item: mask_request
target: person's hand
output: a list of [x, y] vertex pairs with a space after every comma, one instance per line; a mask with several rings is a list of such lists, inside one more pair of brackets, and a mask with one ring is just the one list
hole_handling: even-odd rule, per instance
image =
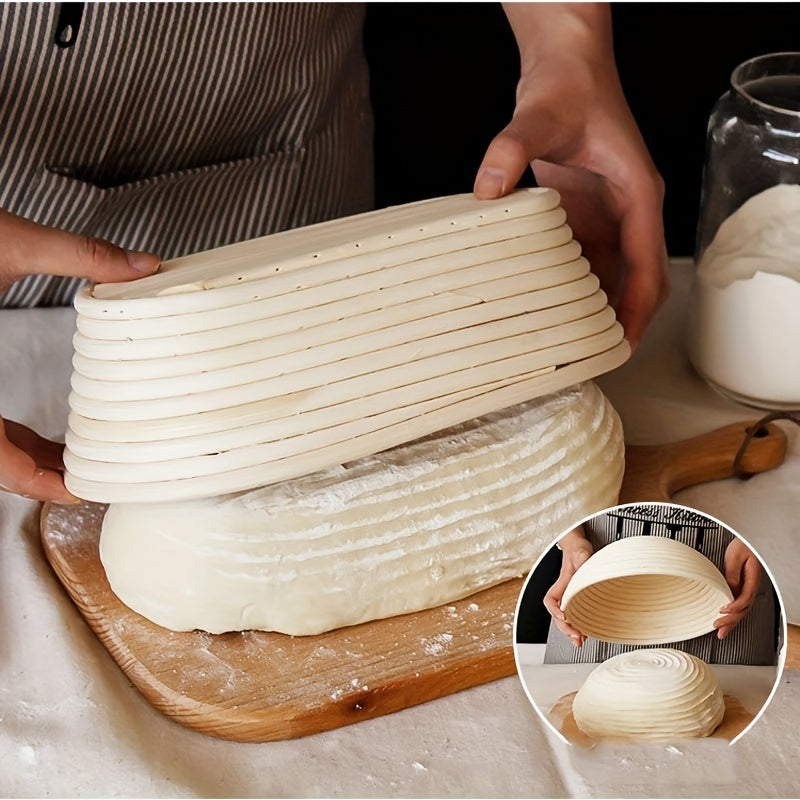
[[[17, 280], [29, 274], [44, 274], [83, 277], [96, 282], [114, 282], [131, 280], [153, 273], [159, 265], [159, 258], [153, 254], [126, 251], [108, 242], [47, 227], [0, 210], [0, 287], [1, 293]], [[77, 500], [65, 488], [63, 480], [62, 445], [43, 438], [25, 426], [0, 417], [0, 489], [34, 499], [68, 503]]]
[[76, 502], [77, 498], [70, 494], [64, 484], [62, 472], [63, 468], [62, 454], [64, 445], [43, 438], [33, 431], [21, 424], [0, 418], [0, 490], [37, 500], [70, 503]]
[[561, 609], [561, 603], [564, 592], [571, 578], [577, 569], [591, 556], [593, 551], [591, 545], [586, 539], [581, 528], [577, 528], [560, 539], [558, 544], [562, 552], [562, 564], [558, 578], [545, 595], [543, 602], [546, 608], [552, 617], [556, 627], [572, 640], [576, 647], [581, 647], [584, 641], [584, 636], [577, 630], [568, 624], [564, 613]]
[[104, 240], [74, 234], [38, 224], [0, 209], [0, 242], [4, 243], [0, 251], [0, 293], [20, 278], [33, 274], [42, 274], [81, 277], [97, 282], [121, 282], [143, 277], [153, 273], [159, 265], [159, 256], [149, 253], [127, 251]]
[[520, 50], [521, 72], [512, 121], [491, 143], [477, 173], [474, 192], [482, 200], [503, 196], [513, 189], [530, 162], [539, 185], [558, 189], [570, 226], [616, 311], [630, 343], [635, 347], [652, 316], [668, 294], [667, 256], [662, 217], [664, 186], [625, 99], [614, 60], [610, 10], [605, 4], [509, 3], [504, 6]]
[[733, 595], [733, 600], [719, 610], [722, 616], [714, 622], [718, 638], [723, 640], [748, 613], [755, 599], [760, 583], [762, 568], [757, 557], [739, 538], [735, 537], [726, 549], [724, 557], [725, 578]]

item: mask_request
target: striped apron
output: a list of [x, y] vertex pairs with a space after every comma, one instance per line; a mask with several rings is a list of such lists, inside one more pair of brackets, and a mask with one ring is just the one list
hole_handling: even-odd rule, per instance
[[[585, 524], [585, 534], [595, 551], [620, 538], [636, 535], [651, 535], [668, 536], [696, 549], [711, 561], [724, 573], [724, 553], [734, 536], [731, 532], [703, 514], [676, 506], [653, 504], [644, 504], [639, 506], [628, 506], [600, 514]], [[757, 596], [748, 614], [721, 642], [715, 631], [692, 639], [655, 647], [673, 647], [699, 657], [707, 663], [728, 664], [772, 665], [777, 662], [778, 611], [774, 593], [768, 577], [763, 574]], [[545, 663], [598, 663], [620, 653], [640, 649], [641, 646], [613, 644], [588, 637], [581, 648], [576, 648], [568, 638], [551, 623], [545, 653]]]
[[[362, 46], [364, 8], [360, 4], [318, 3], [99, 3], [73, 4], [0, 3], [0, 207], [40, 223], [110, 240], [124, 248], [153, 251], [165, 259], [369, 209], [373, 204], [372, 129], [367, 66]], [[19, 281], [0, 297], [0, 307], [69, 304], [81, 280], [36, 276]], [[79, 22], [64, 32], [65, 15], [78, 12]], [[58, 46], [57, 36], [72, 37], [71, 47]]]

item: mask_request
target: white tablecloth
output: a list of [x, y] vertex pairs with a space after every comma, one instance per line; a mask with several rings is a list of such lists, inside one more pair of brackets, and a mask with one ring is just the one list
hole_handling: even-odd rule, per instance
[[[797, 775], [800, 675], [786, 672], [774, 702], [751, 732], [733, 747], [699, 741], [679, 750], [659, 745], [634, 750], [618, 746], [582, 751], [563, 744], [535, 715], [516, 676], [395, 714], [296, 741], [247, 745], [214, 739], [183, 728], [159, 714], [134, 690], [74, 609], [44, 560], [39, 544], [38, 504], [0, 493], [0, 794], [4, 796], [532, 796], [705, 796], [796, 796], [800, 791]], [[681, 339], [690, 264], [673, 264], [674, 295], [651, 327], [639, 352], [627, 366], [599, 381], [622, 415], [629, 441], [643, 443], [682, 438], [758, 414], [720, 398], [690, 373]], [[4, 415], [35, 427], [52, 438], [63, 435], [74, 313], [63, 310], [4, 311], [0, 315], [0, 407]], [[789, 427], [790, 455], [784, 467], [743, 484], [729, 481], [688, 490], [679, 499], [722, 518], [755, 543], [776, 576], [794, 620], [800, 620], [800, 589], [794, 580], [800, 565], [797, 484], [800, 477], [800, 444], [796, 430]]]

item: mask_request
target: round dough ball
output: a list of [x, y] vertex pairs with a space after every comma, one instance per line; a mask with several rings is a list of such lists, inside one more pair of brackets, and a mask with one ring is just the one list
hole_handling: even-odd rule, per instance
[[600, 664], [589, 676], [573, 700], [573, 714], [580, 731], [593, 738], [669, 740], [710, 736], [721, 722], [725, 711], [723, 696], [714, 672], [705, 662], [696, 657], [675, 649], [638, 649], [617, 655]]

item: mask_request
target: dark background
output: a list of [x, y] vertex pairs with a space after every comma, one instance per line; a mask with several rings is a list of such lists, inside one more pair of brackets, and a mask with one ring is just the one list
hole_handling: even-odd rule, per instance
[[[368, 3], [365, 45], [371, 66], [373, 102], [376, 124], [376, 196], [378, 207], [436, 196], [471, 191], [475, 173], [491, 138], [510, 120], [519, 65], [516, 45], [499, 3]], [[668, 249], [673, 256], [693, 254], [707, 119], [716, 100], [727, 88], [733, 67], [755, 55], [784, 50], [800, 50], [800, 6], [795, 3], [750, 3], [621, 3], [612, 5], [616, 56], [624, 91], [658, 168], [666, 182], [665, 219]]]
[[[512, 114], [519, 63], [516, 45], [499, 3], [368, 3], [365, 45], [370, 64], [375, 118], [376, 198], [379, 207], [430, 197], [471, 191], [476, 170], [491, 139], [506, 125]], [[693, 255], [707, 119], [717, 98], [727, 90], [732, 69], [757, 54], [800, 49], [800, 5], [793, 3], [651, 3], [612, 3], [616, 59], [624, 91], [655, 162], [666, 182], [665, 221], [668, 250], [674, 256]], [[549, 619], [540, 600], [558, 573], [561, 553], [554, 549], [549, 552], [526, 590], [517, 635], [519, 641], [545, 641]], [[532, 186], [530, 174], [522, 182]]]
[[553, 545], [547, 552], [539, 563], [526, 583], [520, 602], [515, 631], [515, 641], [519, 643], [543, 643], [547, 641], [550, 624], [550, 616], [543, 604], [543, 599], [548, 590], [558, 578], [561, 564], [561, 552]]

